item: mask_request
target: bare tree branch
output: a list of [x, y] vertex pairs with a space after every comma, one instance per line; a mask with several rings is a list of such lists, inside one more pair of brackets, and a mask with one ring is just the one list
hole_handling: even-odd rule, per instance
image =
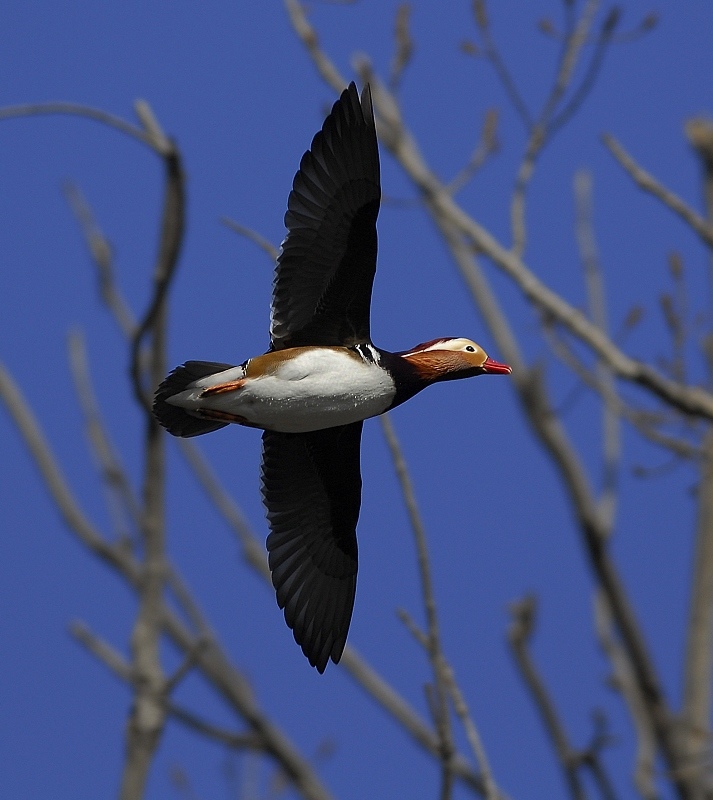
[[511, 604], [512, 621], [508, 631], [508, 639], [517, 665], [534, 701], [553, 744], [571, 795], [574, 800], [584, 800], [587, 796], [578, 772], [580, 754], [570, 745], [568, 737], [552, 700], [529, 653], [528, 645], [534, 627], [537, 603], [533, 595]]
[[490, 27], [488, 14], [485, 0], [474, 0], [472, 5], [476, 23], [481, 33], [484, 44], [484, 53], [493, 66], [507, 95], [527, 130], [531, 130], [533, 123], [532, 117], [493, 39]]
[[[594, 323], [608, 336], [608, 326], [602, 272], [600, 267], [592, 220], [592, 182], [590, 173], [581, 170], [575, 176], [576, 237], [584, 270], [591, 316]], [[603, 394], [603, 469], [602, 494], [599, 500], [599, 510], [607, 528], [612, 529], [615, 515], [618, 483], [618, 469], [620, 454], [620, 438], [619, 409], [621, 405], [618, 399], [614, 377], [606, 364], [601, 362], [597, 364], [597, 380], [605, 390]]]
[[[211, 638], [204, 645], [207, 623], [200, 626], [201, 632], [197, 637], [164, 602], [161, 609], [160, 625], [177, 647], [185, 653], [196, 652], [196, 665], [215, 689], [258, 737], [264, 738], [266, 751], [280, 764], [298, 791], [311, 800], [329, 800], [330, 795], [322, 785], [312, 767], [298, 752], [289, 740], [267, 717], [258, 705], [246, 678], [232, 666], [217, 640]], [[80, 510], [63, 476], [34, 416], [7, 371], [0, 363], [0, 395], [24, 440], [30, 454], [38, 466], [49, 491], [67, 526], [91, 552], [116, 570], [135, 591], [139, 588], [142, 576], [142, 567], [127, 548], [119, 545], [110, 545]]]
[[608, 134], [602, 134], [602, 141], [623, 168], [640, 188], [648, 192], [658, 199], [671, 210], [683, 219], [708, 247], [713, 247], [713, 223], [708, 222], [674, 193], [667, 189], [649, 173], [639, 166], [618, 141], [612, 136]]
[[493, 108], [487, 111], [484, 120], [479, 141], [468, 162], [454, 177], [447, 186], [449, 192], [456, 194], [466, 185], [484, 164], [488, 158], [498, 151], [499, 145], [497, 130], [499, 115], [497, 109]]
[[434, 679], [434, 692], [433, 715], [440, 742], [440, 755], [442, 766], [442, 777], [441, 800], [447, 800], [451, 796], [453, 775], [451, 762], [455, 753], [455, 749], [447, 699], [448, 692], [445, 659], [441, 643], [437, 610], [431, 575], [430, 564], [425, 529], [418, 509], [412, 484], [399, 442], [388, 415], [384, 414], [379, 418], [392, 458], [406, 506], [415, 541], [427, 624], [426, 652], [430, 660]]
[[[141, 349], [144, 339], [154, 328], [158, 329], [160, 318], [164, 313], [164, 302], [177, 264], [182, 242], [185, 220], [184, 178], [180, 153], [171, 142], [171, 148], [163, 155], [166, 172], [166, 180], [159, 250], [154, 275], [154, 289], [152, 299], [148, 309], [134, 334], [131, 345], [131, 375], [136, 399], [146, 411], [149, 425], [156, 424], [151, 413], [151, 398], [157, 382], [144, 389], [141, 383]], [[155, 381], [157, 372], [151, 369], [151, 375]]]
[[125, 336], [130, 337], [134, 335], [136, 324], [132, 313], [120, 293], [116, 291], [112, 250], [110, 244], [96, 222], [93, 213], [79, 187], [70, 182], [66, 182], [64, 188], [67, 199], [79, 223], [98, 272], [100, 291], [101, 297], [114, 316]]
[[713, 395], [699, 387], [682, 385], [667, 378], [649, 365], [631, 358], [622, 352], [601, 330], [561, 297], [544, 285], [516, 255], [507, 250], [488, 232], [458, 205], [432, 171], [428, 169], [411, 135], [405, 128], [395, 100], [371, 71], [367, 63], [363, 61], [359, 63], [363, 75], [372, 81], [372, 94], [378, 114], [378, 134], [422, 195], [435, 222], [457, 229], [477, 250], [485, 255], [514, 281], [534, 306], [566, 327], [601, 358], [616, 375], [646, 388], [665, 402], [686, 414], [713, 419]]
[[402, 2], [397, 8], [394, 27], [395, 41], [395, 52], [392, 59], [389, 82], [389, 86], [392, 92], [397, 92], [405, 70], [411, 59], [414, 47], [409, 28], [411, 5], [407, 2]]
[[677, 457], [698, 461], [705, 457], [703, 449], [699, 446], [677, 437], [664, 433], [657, 427], [665, 422], [670, 415], [653, 414], [628, 406], [615, 391], [611, 391], [610, 387], [601, 380], [599, 376], [587, 368], [576, 356], [561, 336], [550, 325], [544, 325], [542, 330], [556, 356], [574, 372], [582, 382], [586, 386], [601, 396], [619, 416], [623, 417], [628, 422], [644, 437], [650, 441], [668, 450]]
[[651, 727], [644, 700], [641, 694], [629, 659], [625, 650], [618, 641], [614, 632], [611, 610], [605, 595], [600, 591], [594, 595], [594, 612], [595, 626], [601, 647], [608, 657], [613, 669], [613, 680], [615, 688], [621, 693], [628, 707], [630, 715], [636, 731], [637, 746], [634, 782], [639, 792], [645, 800], [657, 800], [658, 794], [654, 784], [656, 753], [656, 739]]
[[267, 254], [272, 264], [276, 261], [279, 251], [272, 243], [253, 230], [240, 224], [233, 220], [222, 216], [221, 221], [225, 226], [248, 239], [255, 244]]
[[[683, 708], [684, 733], [692, 763], [701, 770], [708, 791], [713, 793], [713, 776], [707, 762], [710, 758], [712, 741], [711, 718], [713, 667], [713, 431], [709, 426], [703, 440], [704, 459], [701, 464], [697, 495], [698, 501], [693, 564], [693, 572], [684, 665]], [[709, 227], [713, 230], [713, 123], [701, 120], [692, 120], [686, 125], [686, 133], [699, 158], [702, 170], [704, 199]], [[713, 351], [704, 345], [708, 363], [709, 383], [713, 384]], [[710, 286], [713, 291], [713, 249], [710, 254]]]
[[147, 145], [153, 150], [157, 150], [157, 142], [149, 131], [143, 130], [134, 126], [120, 118], [98, 109], [80, 104], [63, 102], [53, 102], [49, 103], [27, 104], [0, 108], [0, 121], [17, 118], [32, 116], [63, 115], [82, 117], [96, 121], [102, 124], [115, 129]]
[[582, 49], [588, 38], [599, 4], [599, 0], [587, 0], [577, 23], [569, 36], [565, 39], [556, 77], [549, 95], [537, 120], [530, 128], [530, 133], [523, 158], [516, 179], [511, 202], [512, 252], [520, 258], [524, 252], [526, 243], [525, 204], [527, 188], [533, 176], [537, 160], [553, 131], [552, 127], [554, 114], [569, 86]]
[[138, 563], [122, 544], [109, 544], [96, 527], [88, 520], [79, 506], [56, 461], [35, 417], [8, 371], [0, 362], [0, 396], [23, 439], [31, 456], [37, 465], [49, 492], [64, 522], [95, 555], [114, 568], [120, 569], [134, 588], [138, 583], [140, 567]]
[[[429, 726], [420, 716], [357, 652], [353, 645], [347, 644], [339, 666], [345, 669], [362, 689], [402, 726], [405, 732], [430, 754], [439, 757], [439, 740]], [[247, 563], [260, 574], [268, 587], [272, 585], [264, 548], [257, 539], [236, 503], [227, 493], [208, 463], [194, 444], [185, 440], [180, 440], [179, 445], [189, 464], [195, 472], [199, 482], [225, 520], [229, 527], [236, 535]], [[483, 784], [462, 755], [455, 752], [452, 763], [454, 775], [481, 794], [485, 791]]]
[[[363, 690], [402, 726], [404, 730], [418, 744], [435, 757], [439, 757], [439, 740], [430, 727], [410, 705], [365, 661], [352, 644], [347, 644], [339, 666], [345, 669]], [[271, 579], [264, 548], [257, 539], [236, 503], [227, 493], [208, 463], [194, 444], [185, 440], [180, 440], [179, 445], [189, 464], [195, 472], [199, 482], [225, 520], [229, 527], [236, 535], [247, 563], [260, 574], [267, 586], [271, 587]], [[469, 786], [482, 794], [486, 789], [467, 761], [460, 753], [454, 753], [452, 764], [454, 775]]]

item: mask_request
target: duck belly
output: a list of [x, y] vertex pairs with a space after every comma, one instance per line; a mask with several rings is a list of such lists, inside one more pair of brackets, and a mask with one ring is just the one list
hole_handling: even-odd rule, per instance
[[[235, 422], [264, 429], [294, 433], [307, 432], [351, 423], [381, 414], [391, 405], [395, 395], [395, 386], [391, 375], [376, 363], [367, 363], [345, 348], [296, 348], [267, 354], [251, 360], [244, 365], [197, 381], [194, 388], [170, 400], [188, 411], [212, 410], [236, 417]], [[233, 389], [218, 391], [223, 386], [236, 385]]]

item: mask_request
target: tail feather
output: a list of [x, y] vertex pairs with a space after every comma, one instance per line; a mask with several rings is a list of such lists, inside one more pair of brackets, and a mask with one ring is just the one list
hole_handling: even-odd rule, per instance
[[196, 361], [187, 361], [186, 363], [174, 369], [159, 386], [154, 396], [153, 413], [160, 424], [172, 435], [186, 438], [205, 434], [225, 427], [228, 423], [197, 417], [180, 407], [166, 402], [169, 398], [189, 388], [192, 383], [209, 375], [231, 368], [233, 365], [216, 362]]

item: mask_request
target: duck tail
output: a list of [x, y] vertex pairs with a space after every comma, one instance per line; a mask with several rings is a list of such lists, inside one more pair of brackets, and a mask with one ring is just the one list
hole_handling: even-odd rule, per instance
[[194, 382], [209, 375], [229, 369], [232, 365], [215, 362], [195, 361], [187, 361], [186, 363], [174, 369], [159, 386], [154, 396], [153, 413], [158, 422], [172, 435], [185, 438], [202, 435], [225, 427], [228, 423], [197, 417], [181, 407], [168, 402], [170, 398], [190, 388]]

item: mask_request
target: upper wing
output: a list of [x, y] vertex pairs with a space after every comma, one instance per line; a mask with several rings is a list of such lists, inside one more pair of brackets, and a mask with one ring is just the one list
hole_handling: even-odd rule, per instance
[[372, 286], [376, 268], [377, 248], [376, 224], [381, 196], [378, 146], [369, 86], [364, 87], [360, 101], [355, 84], [351, 83], [336, 103], [302, 159], [289, 196], [285, 222], [288, 232], [277, 260], [271, 312], [271, 348], [276, 349], [305, 345], [348, 345], [369, 340], [369, 317]]
[[308, 433], [293, 434], [263, 431], [262, 492], [271, 531], [267, 539], [270, 568], [279, 606], [284, 609], [285, 619], [295, 638], [312, 665], [323, 673], [330, 657], [337, 664], [345, 645], [355, 599], [357, 566], [356, 530], [361, 498], [360, 445], [362, 422]]

